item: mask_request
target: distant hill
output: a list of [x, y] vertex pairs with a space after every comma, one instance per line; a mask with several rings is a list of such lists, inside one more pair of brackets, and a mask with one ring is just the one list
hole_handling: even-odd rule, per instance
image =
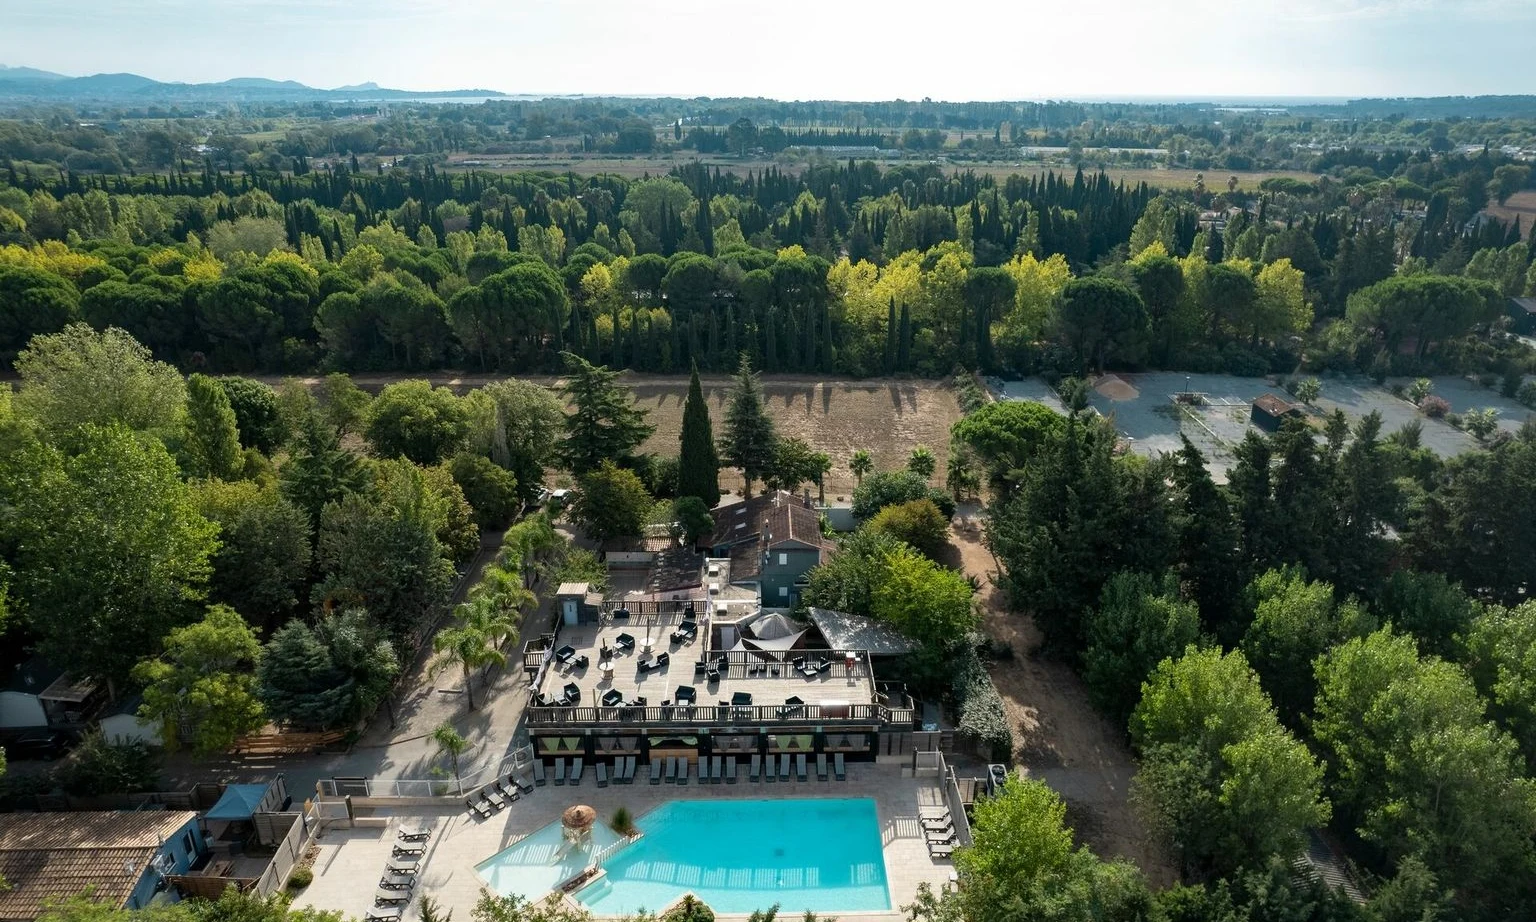
[[303, 84], [291, 80], [279, 81], [266, 78], [247, 77], [245, 78], [235, 78], [223, 81], [214, 85], [227, 87], [276, 90], [285, 89], [306, 91], [311, 89]]
[[360, 101], [412, 98], [436, 98], [506, 96], [502, 92], [485, 89], [469, 89], [446, 91], [419, 91], [385, 88], [372, 81], [330, 90], [311, 87], [295, 81], [253, 77], [235, 78], [216, 83], [189, 83], [164, 82], [131, 73], [98, 74], [82, 77], [72, 77], [28, 67], [6, 67], [0, 64], [0, 99], [108, 103], [123, 105], [212, 102], [349, 100]]
[[18, 67], [9, 67], [0, 63], [0, 82], [23, 81], [31, 80], [42, 81], [51, 81], [72, 79], [65, 75], [24, 66]]

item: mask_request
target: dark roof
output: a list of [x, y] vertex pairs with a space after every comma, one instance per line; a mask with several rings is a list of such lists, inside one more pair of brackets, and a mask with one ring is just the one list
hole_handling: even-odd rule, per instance
[[716, 508], [714, 512], [715, 528], [709, 540], [711, 547], [732, 546], [751, 540], [767, 541], [769, 547], [776, 547], [790, 540], [823, 549], [831, 549], [820, 533], [820, 514], [793, 494], [782, 490]]
[[760, 577], [762, 566], [762, 554], [759, 549], [761, 545], [756, 539], [732, 546], [729, 551], [729, 558], [731, 562], [729, 576], [732, 583], [755, 581]]
[[1531, 314], [1536, 314], [1536, 297], [1515, 297], [1510, 299], [1511, 304], [1515, 307]]
[[42, 694], [50, 685], [64, 674], [64, 670], [54, 666], [41, 658], [35, 656], [15, 667], [4, 690], [37, 696]]
[[1274, 394], [1263, 394], [1253, 401], [1254, 406], [1276, 417], [1280, 417], [1297, 411], [1298, 408]]

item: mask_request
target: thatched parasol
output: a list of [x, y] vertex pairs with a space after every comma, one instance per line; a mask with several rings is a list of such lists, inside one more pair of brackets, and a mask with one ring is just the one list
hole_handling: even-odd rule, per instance
[[575, 805], [566, 809], [562, 816], [562, 824], [567, 829], [579, 831], [589, 831], [596, 821], [597, 814], [594, 808], [586, 805]]

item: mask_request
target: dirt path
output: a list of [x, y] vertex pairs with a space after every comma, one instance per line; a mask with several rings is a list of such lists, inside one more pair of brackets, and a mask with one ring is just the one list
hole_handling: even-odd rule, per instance
[[1127, 801], [1135, 766], [1120, 730], [1093, 710], [1082, 682], [1065, 664], [1045, 659], [1034, 652], [1041, 642], [1041, 633], [1029, 617], [1007, 613], [1002, 591], [990, 580], [997, 565], [977, 535], [951, 531], [964, 572], [981, 580], [986, 633], [1013, 648], [1014, 659], [993, 664], [991, 671], [1015, 735], [1014, 761], [1024, 773], [1044, 780], [1068, 802], [1068, 817], [1080, 839], [1102, 857], [1125, 857], [1141, 868], [1154, 887], [1165, 887], [1177, 881], [1177, 871], [1157, 842], [1153, 841]]

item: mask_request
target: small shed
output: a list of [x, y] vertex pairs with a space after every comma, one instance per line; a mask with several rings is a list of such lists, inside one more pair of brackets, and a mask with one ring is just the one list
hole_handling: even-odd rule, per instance
[[1511, 320], [1510, 330], [1517, 334], [1525, 336], [1536, 336], [1536, 297], [1515, 297], [1508, 300], [1507, 313]]
[[152, 721], [147, 721], [140, 717], [137, 712], [143, 697], [135, 695], [125, 699], [108, 713], [100, 718], [99, 725], [103, 738], [115, 744], [123, 744], [141, 742], [154, 746], [162, 745], [160, 725]]
[[1299, 407], [1274, 394], [1264, 394], [1253, 400], [1251, 412], [1251, 422], [1263, 431], [1271, 433], [1278, 432], [1287, 418], [1301, 418], [1305, 412]]

